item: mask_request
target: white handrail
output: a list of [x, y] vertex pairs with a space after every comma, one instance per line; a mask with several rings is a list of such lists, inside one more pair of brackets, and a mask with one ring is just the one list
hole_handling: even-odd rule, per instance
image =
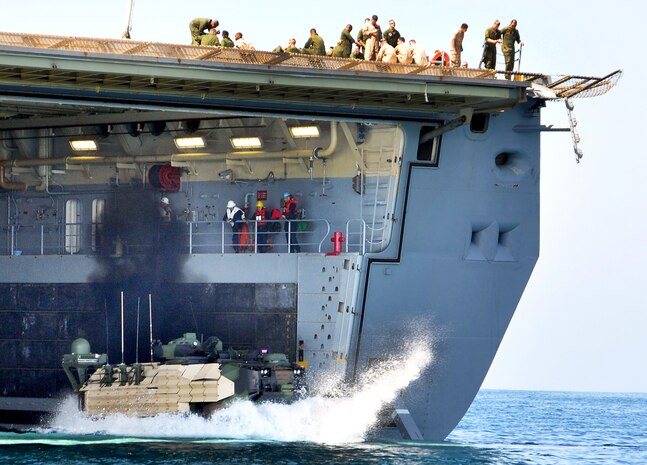
[[[255, 221], [244, 221], [248, 227], [247, 231], [232, 232], [225, 221], [202, 221], [186, 222], [186, 232], [185, 251], [190, 254], [213, 253], [233, 253], [234, 249], [228, 237], [247, 235], [244, 242], [238, 245], [242, 252], [256, 254], [269, 252], [278, 253], [290, 253], [290, 232], [297, 237], [301, 252], [325, 252], [324, 244], [331, 236], [332, 227], [328, 219], [274, 220], [265, 220], [267, 231], [259, 230]], [[92, 248], [92, 232], [83, 229], [92, 225], [81, 223], [62, 223], [48, 224], [41, 223], [28, 225], [11, 225], [6, 229], [8, 242], [7, 254], [15, 255], [18, 243], [25, 244], [21, 247], [23, 255], [95, 254], [110, 253], [108, 244]], [[350, 219], [345, 224], [346, 243], [345, 248], [346, 253], [355, 246], [361, 254], [366, 254], [366, 243], [367, 225], [363, 219]], [[129, 243], [125, 254], [139, 254], [153, 248], [155, 241], [152, 237], [150, 243]], [[281, 229], [271, 226], [275, 224], [279, 224]], [[261, 234], [266, 235], [259, 244]], [[67, 250], [67, 244], [75, 245]]]

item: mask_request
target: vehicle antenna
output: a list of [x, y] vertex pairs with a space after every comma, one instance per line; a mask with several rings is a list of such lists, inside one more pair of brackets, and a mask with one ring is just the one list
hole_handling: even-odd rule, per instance
[[135, 363], [140, 363], [138, 362], [139, 344], [140, 320], [140, 297], [138, 297], [137, 300], [137, 308], [136, 329], [136, 350]]
[[148, 297], [149, 305], [149, 334], [150, 356], [150, 361], [153, 362], [153, 336], [152, 315], [152, 297], [150, 293], [149, 293]]
[[104, 315], [105, 319], [106, 341], [106, 364], [109, 364], [109, 330], [108, 319], [107, 302], [108, 301], [104, 300]]
[[193, 307], [193, 303], [194, 302], [190, 301], [190, 305], [191, 313], [193, 321], [196, 334], [200, 333], [199, 332], [199, 330]]
[[120, 297], [121, 319], [121, 363], [123, 366], [124, 362], [124, 293], [122, 290], [120, 293]]

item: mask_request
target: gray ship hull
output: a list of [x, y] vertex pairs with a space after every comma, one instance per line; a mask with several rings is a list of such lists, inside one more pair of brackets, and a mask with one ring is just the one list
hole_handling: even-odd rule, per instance
[[[15, 35], [6, 35], [0, 48], [2, 131], [0, 214], [6, 246], [0, 259], [1, 312], [6, 323], [0, 331], [1, 416], [48, 411], [66, 391], [60, 359], [77, 336], [91, 340], [94, 350], [119, 360], [119, 295], [126, 295], [126, 340], [146, 339], [147, 329], [134, 327], [137, 309], [146, 312], [150, 295], [155, 337], [164, 340], [186, 331], [217, 335], [227, 344], [241, 348], [267, 345], [295, 360], [302, 356], [310, 372], [342, 374], [349, 384], [375, 362], [402, 353], [409, 341], [424, 340], [431, 348], [433, 360], [421, 377], [404, 390], [391, 407], [407, 410], [426, 440], [443, 440], [462, 418], [483, 381], [539, 256], [540, 131], [519, 129], [539, 126], [541, 99], [529, 95], [530, 82], [546, 77], [522, 75], [508, 82], [481, 70], [376, 65], [342, 60], [223, 50], [220, 56], [202, 48], [125, 42], [32, 37], [29, 48], [14, 43]], [[285, 190], [293, 194], [306, 214], [291, 224], [279, 219], [277, 229], [266, 229], [253, 219], [257, 200], [277, 208]], [[232, 248], [233, 230], [222, 218], [230, 198], [246, 209], [248, 232], [238, 237], [245, 248]], [[99, 148], [84, 157], [71, 152], [67, 142], [80, 133], [98, 142]], [[172, 143], [180, 134], [201, 136], [206, 147], [185, 151]], [[262, 147], [242, 150], [229, 146], [229, 139], [259, 134]], [[161, 223], [157, 211], [160, 196], [170, 198], [174, 216], [171, 224]], [[292, 134], [293, 126], [316, 124], [319, 134], [306, 140]], [[124, 350], [128, 362], [136, 357], [132, 341]], [[177, 182], [159, 175], [162, 169], [175, 174]], [[148, 346], [140, 344], [138, 357], [147, 357]], [[293, 237], [284, 228], [300, 228]], [[345, 242], [334, 244], [335, 231]]]

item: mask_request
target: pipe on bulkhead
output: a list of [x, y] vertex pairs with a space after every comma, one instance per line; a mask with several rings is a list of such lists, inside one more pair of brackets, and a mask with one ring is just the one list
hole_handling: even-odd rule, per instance
[[[230, 157], [235, 157], [239, 159], [250, 158], [256, 158], [260, 155], [268, 155], [268, 152], [258, 151], [246, 151], [242, 152], [206, 153], [188, 153], [148, 155], [108, 156], [97, 155], [79, 156], [72, 156], [42, 159], [0, 160], [0, 166], [11, 167], [36, 167], [42, 165], [50, 166], [62, 164], [63, 165], [79, 165], [90, 164], [113, 165], [117, 163], [166, 163], [174, 161], [223, 161]], [[291, 157], [294, 158], [303, 158], [311, 156], [309, 152], [294, 150], [293, 151], [279, 152], [267, 159], [274, 158], [278, 159]]]
[[27, 188], [26, 184], [22, 182], [11, 182], [5, 179], [5, 167], [0, 165], [0, 188], [6, 190], [26, 190]]
[[326, 158], [333, 154], [336, 150], [338, 141], [338, 124], [336, 121], [332, 121], [330, 125], [330, 133], [331, 133], [329, 146], [325, 150], [320, 147], [315, 147], [312, 152], [313, 157], [317, 159], [321, 159]]
[[244, 199], [244, 207], [247, 212], [249, 211], [249, 204], [248, 197], [250, 196], [254, 196], [255, 194], [256, 193], [249, 192], [245, 194]]
[[[38, 159], [48, 159], [50, 155], [52, 144], [51, 140], [49, 137], [49, 130], [45, 129], [39, 129], [38, 154]], [[37, 171], [40, 182], [35, 188], [38, 191], [47, 191], [49, 186], [49, 166], [45, 165], [38, 165]]]

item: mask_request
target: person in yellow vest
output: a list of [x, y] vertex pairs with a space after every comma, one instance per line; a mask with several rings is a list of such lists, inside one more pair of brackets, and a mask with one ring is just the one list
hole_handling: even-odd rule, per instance
[[268, 225], [267, 221], [269, 218], [269, 214], [267, 210], [264, 205], [264, 201], [258, 201], [256, 204], [256, 209], [254, 213], [253, 218], [256, 223], [257, 251], [260, 253], [264, 253], [268, 251], [267, 241], [268, 237]]

